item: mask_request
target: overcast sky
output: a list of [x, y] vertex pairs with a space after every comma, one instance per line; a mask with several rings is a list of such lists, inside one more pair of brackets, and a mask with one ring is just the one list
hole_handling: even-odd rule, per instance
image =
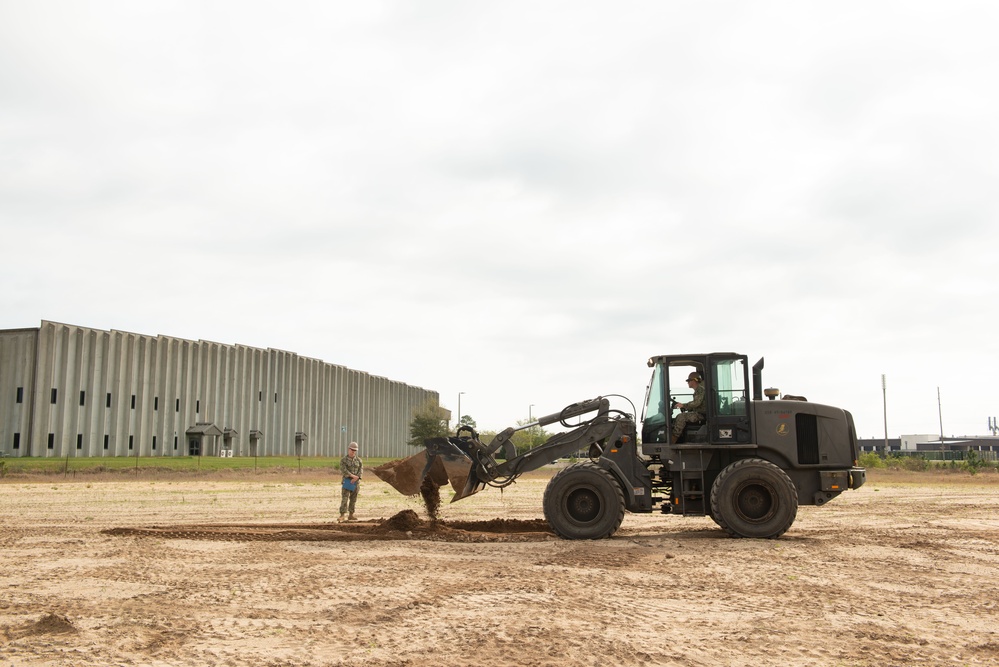
[[471, 2], [74, 2], [0, 0], [0, 328], [37, 327], [42, 319], [93, 327], [283, 349], [440, 392], [443, 406], [473, 416], [481, 429], [499, 429], [597, 395], [627, 395], [640, 412], [652, 354], [732, 351], [765, 358], [764, 384], [853, 411], [861, 438], [885, 436], [882, 373], [887, 377], [887, 434], [939, 434], [952, 435], [988, 435], [988, 417], [999, 415], [998, 273], [999, 3], [949, 1], [739, 2]]

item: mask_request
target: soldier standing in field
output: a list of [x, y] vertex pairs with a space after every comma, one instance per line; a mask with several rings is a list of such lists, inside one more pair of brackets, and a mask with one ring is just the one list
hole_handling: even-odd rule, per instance
[[357, 455], [358, 446], [356, 442], [351, 442], [346, 455], [340, 460], [340, 469], [342, 476], [340, 513], [338, 522], [349, 521], [356, 521], [355, 510], [361, 476], [363, 471], [363, 462]]

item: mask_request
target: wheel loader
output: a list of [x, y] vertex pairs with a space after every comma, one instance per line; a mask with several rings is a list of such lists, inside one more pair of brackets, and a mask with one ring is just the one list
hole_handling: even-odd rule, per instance
[[[791, 527], [800, 505], [823, 505], [846, 490], [863, 486], [867, 471], [858, 466], [858, 444], [852, 415], [847, 411], [762, 387], [763, 358], [750, 369], [746, 356], [733, 353], [654, 356], [647, 361], [653, 372], [647, 389], [639, 443], [634, 415], [611, 409], [607, 396], [579, 402], [523, 426], [503, 430], [485, 445], [473, 429], [462, 425], [454, 436], [427, 439], [424, 451], [373, 470], [375, 474], [405, 495], [415, 495], [428, 485], [453, 487], [453, 503], [488, 487], [505, 487], [519, 476], [564, 457], [582, 454], [586, 461], [567, 466], [552, 477], [542, 499], [543, 512], [553, 531], [565, 539], [598, 539], [612, 536], [621, 525], [626, 511], [708, 516], [732, 537], [778, 538]], [[528, 451], [518, 454], [510, 439], [520, 429], [553, 424], [568, 428]]]

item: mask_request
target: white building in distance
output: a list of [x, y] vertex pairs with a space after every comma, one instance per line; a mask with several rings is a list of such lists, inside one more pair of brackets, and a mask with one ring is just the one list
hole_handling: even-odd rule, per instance
[[359, 442], [363, 457], [401, 457], [413, 453], [407, 444], [413, 409], [427, 402], [439, 406], [439, 393], [285, 351], [97, 329], [45, 321], [37, 328], [0, 330], [0, 455], [15, 457], [214, 456], [341, 456], [351, 440]]

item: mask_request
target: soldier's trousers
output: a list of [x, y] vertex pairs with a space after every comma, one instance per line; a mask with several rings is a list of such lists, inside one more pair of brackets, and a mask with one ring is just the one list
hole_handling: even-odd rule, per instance
[[341, 488], [341, 495], [340, 514], [346, 514], [344, 513], [354, 514], [360, 485], [359, 483], [356, 488], [352, 491], [345, 488]]

